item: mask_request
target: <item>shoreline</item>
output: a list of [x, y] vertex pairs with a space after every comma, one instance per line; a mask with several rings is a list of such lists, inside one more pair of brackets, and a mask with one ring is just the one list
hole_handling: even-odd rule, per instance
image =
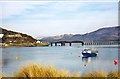
[[8, 43], [3, 43], [0, 45], [0, 49], [1, 48], [14, 47], [36, 47], [49, 46], [49, 43], [47, 42], [43, 43], [18, 43], [20, 44], [13, 43], [7, 44]]
[[[17, 44], [13, 45], [6, 46], [4, 45], [0, 45], [0, 48], [4, 48], [15, 47], [45, 47], [51, 45], [48, 43], [46, 44], [40, 45], [42, 44], [38, 45], [20, 45], [18, 44], [16, 45]], [[94, 48], [118, 48], [120, 47], [119, 45], [106, 45], [108, 46], [104, 45], [83, 45], [86, 46], [94, 46]], [[56, 45], [56, 47], [57, 47], [57, 46]], [[71, 46], [70, 45], [70, 47], [71, 47]], [[99, 46], [100, 47], [98, 47], [98, 46]]]

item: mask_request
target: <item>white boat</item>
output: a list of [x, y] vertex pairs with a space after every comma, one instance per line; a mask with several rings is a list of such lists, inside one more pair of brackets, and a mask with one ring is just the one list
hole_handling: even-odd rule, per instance
[[88, 49], [84, 49], [82, 52], [83, 57], [96, 57], [98, 55], [98, 51], [96, 50]]

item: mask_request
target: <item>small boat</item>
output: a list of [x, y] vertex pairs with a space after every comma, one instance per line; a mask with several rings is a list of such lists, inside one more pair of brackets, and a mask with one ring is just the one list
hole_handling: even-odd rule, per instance
[[96, 57], [98, 55], [98, 51], [96, 50], [88, 49], [84, 49], [82, 52], [83, 57]]

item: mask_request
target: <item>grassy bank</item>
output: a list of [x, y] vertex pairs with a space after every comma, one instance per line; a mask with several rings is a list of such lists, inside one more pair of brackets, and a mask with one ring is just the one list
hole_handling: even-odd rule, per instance
[[27, 42], [25, 43], [7, 43], [2, 45], [2, 47], [30, 47], [43, 46], [48, 46], [50, 44], [46, 42], [40, 43], [33, 43]]
[[111, 78], [112, 79], [112, 77], [116, 77], [120, 77], [120, 72], [118, 72], [116, 71], [107, 73], [99, 71], [95, 72], [89, 72], [83, 76], [80, 75], [80, 73], [74, 73], [70, 74], [68, 71], [62, 70], [58, 70], [53, 66], [46, 66], [42, 65], [30, 64], [32, 65], [28, 65], [26, 66], [21, 68], [14, 76], [17, 77], [28, 77], [26, 78], [33, 77], [111, 77]]

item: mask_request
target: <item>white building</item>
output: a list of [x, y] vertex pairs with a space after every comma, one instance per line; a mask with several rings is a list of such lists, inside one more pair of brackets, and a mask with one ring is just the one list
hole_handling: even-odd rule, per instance
[[37, 41], [35, 42], [37, 43], [41, 43], [43, 42]]
[[23, 36], [20, 35], [22, 34], [16, 34], [12, 35], [7, 35], [7, 37], [18, 37], [18, 38]]
[[0, 38], [2, 38], [4, 35], [5, 34], [0, 34]]

